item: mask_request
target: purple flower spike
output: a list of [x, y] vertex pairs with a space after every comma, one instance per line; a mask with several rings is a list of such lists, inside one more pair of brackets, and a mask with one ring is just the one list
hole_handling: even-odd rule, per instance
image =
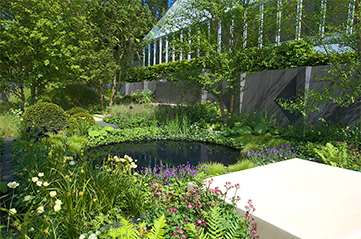
[[130, 109], [133, 109], [132, 105], [131, 107], [130, 105]]

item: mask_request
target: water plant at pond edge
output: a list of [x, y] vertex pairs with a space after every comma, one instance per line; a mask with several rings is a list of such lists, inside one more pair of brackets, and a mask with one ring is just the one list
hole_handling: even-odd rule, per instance
[[259, 150], [248, 150], [244, 152], [244, 156], [245, 156], [259, 165], [265, 165], [270, 163], [277, 162], [289, 159], [294, 158], [297, 156], [294, 152], [292, 152], [290, 147], [287, 144], [283, 144], [277, 147], [267, 148]]

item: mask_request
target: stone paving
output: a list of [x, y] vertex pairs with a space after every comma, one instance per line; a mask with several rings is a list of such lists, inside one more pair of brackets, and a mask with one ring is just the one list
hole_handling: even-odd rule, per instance
[[[1, 181], [10, 182], [14, 181], [14, 172], [11, 163], [13, 159], [11, 149], [13, 137], [9, 138], [6, 138], [4, 143], [3, 145], [4, 153], [1, 157], [1, 162], [0, 164], [1, 168], [0, 173], [0, 177]], [[0, 207], [9, 207], [9, 200], [9, 195], [7, 196], [3, 195], [0, 191]], [[8, 214], [1, 210], [0, 213], [0, 218], [5, 219], [6, 219], [7, 215]], [[5, 203], [5, 204], [2, 203], [6, 202]]]
[[12, 159], [12, 155], [11, 151], [12, 141], [13, 138], [12, 137], [10, 138], [6, 138], [4, 143], [3, 145], [4, 153], [1, 158], [1, 168], [0, 175], [1, 181], [3, 181], [10, 182], [14, 180], [14, 173], [11, 165]]

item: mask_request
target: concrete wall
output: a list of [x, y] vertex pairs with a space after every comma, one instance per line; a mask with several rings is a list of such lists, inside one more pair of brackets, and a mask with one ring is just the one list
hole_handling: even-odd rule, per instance
[[[317, 82], [319, 78], [328, 74], [329, 66], [325, 66], [307, 67], [301, 67], [283, 70], [277, 70], [257, 72], [248, 76], [243, 73], [240, 88], [244, 89], [237, 98], [236, 106], [239, 107], [237, 111], [248, 113], [258, 112], [262, 113], [266, 112], [269, 116], [274, 115], [279, 123], [283, 125], [302, 121], [302, 115], [297, 112], [292, 113], [281, 108], [277, 103], [277, 99], [283, 98], [287, 99], [295, 97], [305, 89], [311, 89], [320, 90], [324, 88], [327, 83], [321, 82]], [[190, 100], [195, 100], [199, 101], [212, 100], [212, 96], [206, 92], [200, 92], [195, 89], [191, 89], [185, 93], [183, 82], [169, 82], [161, 78], [157, 81], [152, 82], [128, 83], [122, 86], [123, 93], [127, 94], [147, 88], [153, 91], [157, 101], [172, 103], [185, 103]], [[324, 109], [322, 112], [316, 112], [309, 114], [308, 124], [316, 124], [321, 117], [327, 121], [342, 123], [346, 125], [355, 125], [361, 117], [361, 103], [355, 103], [347, 107], [340, 107], [336, 104], [330, 103], [319, 106]], [[229, 104], [224, 98], [224, 103], [228, 108]]]
[[[268, 115], [275, 114], [278, 121], [282, 124], [288, 124], [302, 121], [302, 115], [299, 113], [292, 113], [281, 108], [277, 103], [277, 99], [283, 98], [287, 99], [295, 97], [305, 89], [309, 89], [322, 90], [327, 83], [318, 81], [321, 77], [329, 75], [328, 71], [331, 67], [327, 66], [318, 66], [316, 67], [300, 67], [291, 69], [257, 72], [246, 77], [245, 84], [246, 89], [243, 93], [243, 99], [241, 103], [240, 110], [245, 113], [260, 112], [267, 111]], [[341, 107], [330, 102], [319, 106], [323, 109], [322, 113], [317, 111], [309, 114], [308, 124], [316, 124], [321, 117], [327, 121], [342, 123], [346, 125], [355, 125], [361, 117], [361, 103], [355, 103], [347, 107]]]

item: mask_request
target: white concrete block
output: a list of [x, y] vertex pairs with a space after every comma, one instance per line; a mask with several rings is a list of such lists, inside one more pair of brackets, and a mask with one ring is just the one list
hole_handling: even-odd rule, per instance
[[[299, 159], [293, 159], [281, 162], [220, 176], [213, 177], [214, 181], [210, 188], [220, 187], [225, 192], [224, 184], [229, 181], [233, 184], [240, 183], [240, 188], [237, 193], [241, 198], [237, 205], [237, 211], [244, 216], [247, 201], [251, 199], [256, 210], [253, 214], [255, 221], [259, 224], [257, 235], [264, 239], [291, 239], [295, 238], [310, 239], [361, 239], [361, 173]], [[230, 189], [228, 196], [234, 195], [234, 189]]]

